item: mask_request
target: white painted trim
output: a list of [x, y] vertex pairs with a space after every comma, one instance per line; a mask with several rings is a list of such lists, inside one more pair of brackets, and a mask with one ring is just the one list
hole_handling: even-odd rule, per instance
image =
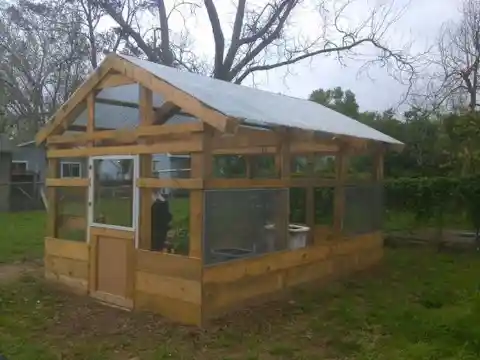
[[[82, 178], [82, 164], [81, 162], [67, 161], [60, 161], [60, 177], [63, 178]], [[79, 167], [79, 176], [77, 177], [72, 176], [66, 177], [64, 177], [64, 172], [63, 165], [78, 165]]]
[[30, 169], [29, 168], [29, 161], [23, 160], [13, 160], [11, 161], [13, 165], [13, 163], [23, 164], [26, 164], [26, 170]]
[[[138, 248], [138, 235], [139, 231], [138, 227], [139, 207], [139, 189], [137, 186], [137, 180], [139, 176], [139, 156], [126, 155], [124, 156], [95, 156], [89, 158], [89, 167], [88, 171], [89, 177], [89, 190], [88, 223], [89, 229], [87, 239], [90, 243], [90, 227], [94, 226], [95, 227], [105, 228], [124, 231], [135, 231], [135, 248]], [[93, 167], [94, 160], [123, 160], [125, 159], [129, 159], [133, 160], [133, 189], [132, 200], [132, 227], [117, 226], [119, 225], [100, 224], [93, 221], [94, 193], [94, 165]]]

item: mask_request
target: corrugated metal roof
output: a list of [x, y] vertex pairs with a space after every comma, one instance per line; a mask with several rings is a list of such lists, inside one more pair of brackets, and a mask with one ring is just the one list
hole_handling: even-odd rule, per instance
[[[393, 138], [357, 121], [317, 103], [304, 99], [300, 99], [231, 83], [196, 74], [183, 71], [126, 55], [117, 55], [147, 71], [196, 98], [205, 104], [229, 116], [255, 124], [271, 126], [284, 126], [333, 134], [350, 136], [374, 140], [392, 144], [403, 144]], [[102, 90], [98, 97], [116, 97], [114, 99], [138, 103], [138, 89], [128, 85]], [[163, 101], [157, 96], [153, 102], [158, 105]]]

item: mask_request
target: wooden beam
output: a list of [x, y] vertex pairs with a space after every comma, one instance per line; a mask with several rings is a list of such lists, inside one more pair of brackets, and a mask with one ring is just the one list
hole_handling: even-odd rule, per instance
[[[82, 125], [69, 125], [66, 131], [85, 132], [87, 131], [87, 127]], [[95, 127], [95, 130], [100, 131], [115, 130], [111, 128], [100, 127]], [[49, 139], [53, 137], [58, 137], [63, 135], [53, 135], [47, 138], [47, 143]]]
[[152, 125], [154, 121], [153, 104], [153, 96], [152, 91], [148, 88], [144, 86], [139, 86], [139, 110], [140, 120], [139, 122], [141, 126], [145, 126]]
[[[275, 160], [275, 165], [279, 178], [285, 182], [290, 181], [291, 171], [290, 141], [291, 141], [289, 130], [285, 128], [280, 128], [276, 130], [281, 140], [278, 145]], [[278, 204], [278, 210], [276, 214], [277, 236], [280, 248], [287, 248], [288, 242], [288, 234], [290, 215], [290, 200], [289, 191], [282, 194]]]
[[155, 118], [153, 123], [159, 125], [166, 123], [169, 119], [180, 111], [180, 107], [169, 101], [166, 101], [161, 107], [155, 110]]
[[162, 179], [154, 178], [138, 178], [137, 181], [137, 186], [141, 188], [166, 188], [189, 189], [204, 189], [204, 179], [182, 179], [166, 178]]
[[307, 177], [311, 178], [312, 180], [306, 188], [306, 205], [305, 203], [306, 224], [310, 229], [308, 236], [308, 244], [313, 244], [314, 237], [315, 219], [315, 191], [314, 170], [314, 166], [315, 154], [311, 153], [307, 155]]
[[46, 181], [46, 186], [49, 187], [88, 187], [89, 185], [89, 179], [85, 178], [47, 178]]
[[180, 140], [154, 144], [145, 144], [129, 146], [113, 146], [85, 148], [67, 149], [51, 150], [47, 151], [47, 157], [50, 158], [75, 157], [82, 157], [108, 155], [129, 155], [148, 154], [165, 153], [180, 154], [200, 152], [202, 151], [202, 142], [200, 138], [192, 136], [190, 140], [186, 141]]
[[349, 161], [348, 156], [348, 147], [345, 145], [340, 153], [336, 156], [336, 179], [334, 199], [334, 230], [337, 235], [339, 235], [343, 228], [343, 223], [345, 211], [345, 186], [347, 178], [348, 165]]
[[239, 179], [213, 179], [205, 180], [204, 185], [204, 189], [232, 189], [239, 188], [237, 189], [246, 188], [254, 189], [269, 188], [279, 188], [302, 187], [307, 187], [314, 183], [318, 187], [330, 187], [335, 185], [335, 180], [331, 179], [294, 178], [288, 179], [253, 179], [241, 178]]
[[[204, 190], [190, 190], [190, 228], [189, 251], [189, 256], [196, 258], [203, 258], [203, 243], [204, 221]], [[211, 145], [213, 134], [213, 129], [207, 125], [203, 135], [203, 153], [193, 154], [191, 156], [191, 167], [190, 176], [194, 179], [201, 179], [205, 181], [209, 180], [212, 175], [213, 158], [211, 154]]]
[[118, 57], [112, 58], [113, 68], [128, 77], [133, 79], [142, 85], [161, 95], [167, 101], [169, 101], [182, 108], [183, 110], [223, 132], [229, 132], [234, 133], [238, 126], [238, 122], [234, 119], [229, 117], [221, 112], [210, 107], [191, 95], [161, 79], [144, 69], [139, 67], [128, 61], [117, 56]]
[[96, 89], [101, 89], [114, 87], [128, 85], [136, 83], [133, 80], [126, 77], [120, 74], [110, 73], [96, 86]]
[[[53, 187], [47, 188], [48, 212], [46, 235], [49, 237], [57, 238], [57, 233], [58, 203], [56, 200], [56, 194], [57, 190]], [[59, 167], [60, 163], [58, 159], [48, 159], [48, 176], [53, 179], [59, 177]]]
[[39, 131], [36, 136], [36, 141], [37, 145], [43, 143], [48, 136], [57, 134], [63, 130], [67, 129], [69, 124], [76, 118], [72, 115], [80, 112], [82, 102], [85, 105], [85, 100], [88, 94], [94, 90], [96, 86], [108, 73], [112, 68], [113, 63], [111, 58], [107, 57], [102, 63], [87, 79], [59, 109], [55, 112], [54, 116], [50, 119], [50, 123]]
[[374, 153], [374, 159], [372, 179], [375, 181], [382, 181], [384, 177], [384, 151], [381, 147], [380, 149], [377, 149]]
[[144, 137], [166, 136], [180, 134], [185, 134], [198, 133], [203, 131], [204, 127], [203, 123], [199, 122], [191, 122], [193, 123], [173, 124], [143, 126], [143, 125], [135, 129], [108, 130], [104, 131], [97, 131], [93, 133], [52, 136], [47, 139], [47, 144], [58, 144], [81, 145], [86, 144], [90, 141], [115, 140], [120, 140], [129, 143], [136, 142], [139, 138]]

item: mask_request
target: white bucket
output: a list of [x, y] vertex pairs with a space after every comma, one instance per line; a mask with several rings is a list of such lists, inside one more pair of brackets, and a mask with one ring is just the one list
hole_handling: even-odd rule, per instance
[[[310, 231], [310, 228], [306, 226], [297, 224], [289, 224], [289, 231], [288, 248], [292, 250], [306, 247], [307, 245], [308, 232]], [[272, 231], [276, 229], [274, 224], [269, 224], [264, 227], [268, 230], [267, 241], [267, 251], [271, 252], [275, 251], [275, 243], [276, 235], [274, 231]]]
[[302, 225], [294, 224], [289, 224], [289, 249], [294, 250], [292, 249], [297, 249], [306, 247], [307, 245], [307, 241], [308, 233], [310, 230], [310, 228], [306, 226]]

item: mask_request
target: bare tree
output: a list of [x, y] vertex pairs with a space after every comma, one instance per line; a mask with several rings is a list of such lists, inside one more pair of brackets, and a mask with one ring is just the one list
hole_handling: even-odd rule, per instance
[[434, 72], [428, 85], [429, 89], [428, 94], [436, 105], [443, 105], [449, 108], [459, 108], [467, 106], [470, 111], [474, 111], [480, 105], [477, 100], [477, 93], [479, 89], [480, 41], [480, 0], [464, 0], [462, 10], [462, 18], [457, 22], [450, 22], [443, 27], [438, 40], [438, 52], [432, 62], [438, 70]]
[[85, 64], [86, 46], [78, 35], [78, 21], [74, 18], [65, 19], [65, 23], [69, 23], [68, 27], [60, 28], [44, 20], [49, 16], [62, 17], [67, 15], [57, 12], [53, 14], [49, 13], [51, 9], [35, 4], [24, 2], [21, 9], [6, 3], [1, 7], [0, 30], [0, 87], [3, 87], [6, 100], [5, 115], [16, 127], [18, 132], [22, 132], [31, 137], [59, 105], [66, 100], [83, 79], [87, 72]]
[[[212, 76], [219, 79], [240, 83], [251, 74], [291, 65], [316, 56], [334, 54], [341, 58], [347, 56], [356, 57], [370, 53], [367, 63], [379, 63], [383, 66], [389, 66], [398, 77], [412, 82], [415, 74], [414, 58], [408, 55], [407, 48], [393, 49], [387, 45], [386, 35], [391, 26], [397, 21], [402, 12], [394, 10], [393, 2], [374, 7], [367, 16], [354, 24], [348, 19], [349, 12], [355, 4], [354, 0], [335, 1], [331, 0], [315, 0], [320, 3], [315, 8], [319, 15], [317, 33], [306, 36], [299, 34], [293, 22], [295, 11], [304, 9], [307, 0], [264, 0], [259, 6], [258, 1], [239, 0], [235, 5], [235, 13], [232, 23], [227, 23], [218, 13], [218, 3], [213, 0], [176, 0], [168, 10], [164, 0], [90, 0], [101, 6], [116, 23], [128, 39], [127, 49], [137, 55], [143, 56], [151, 61], [195, 71], [199, 69], [205, 70], [205, 61], [201, 60], [189, 46], [188, 39], [190, 34], [184, 32], [181, 45], [176, 41], [171, 19], [172, 14], [179, 14], [184, 18], [192, 14], [199, 16], [204, 10], [209, 20], [214, 48], [213, 60], [210, 65]], [[145, 17], [149, 17], [151, 26], [145, 26]], [[365, 51], [368, 45], [377, 51]], [[189, 54], [187, 61], [181, 55]]]

